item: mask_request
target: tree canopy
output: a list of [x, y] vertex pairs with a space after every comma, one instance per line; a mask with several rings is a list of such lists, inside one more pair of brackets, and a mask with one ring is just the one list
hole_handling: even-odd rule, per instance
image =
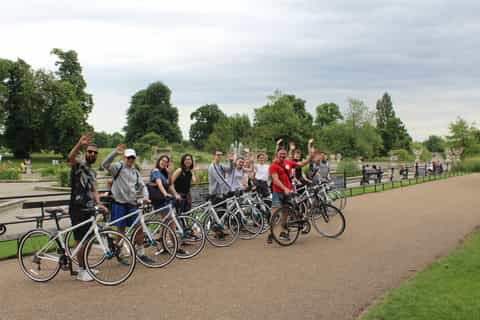
[[190, 119], [194, 121], [190, 128], [190, 139], [194, 146], [199, 149], [203, 149], [210, 135], [214, 130], [216, 124], [227, 117], [220, 109], [217, 104], [207, 104], [200, 107], [194, 112], [190, 115]]

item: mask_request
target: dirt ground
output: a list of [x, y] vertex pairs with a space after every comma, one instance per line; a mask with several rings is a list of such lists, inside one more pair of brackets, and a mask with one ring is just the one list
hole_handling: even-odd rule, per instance
[[224, 249], [208, 247], [197, 257], [189, 261], [176, 261], [165, 269], [151, 270], [138, 266], [133, 276], [123, 285], [111, 288], [92, 283], [75, 282], [65, 272], [47, 284], [38, 284], [27, 279], [20, 271], [15, 260], [0, 262], [0, 319], [240, 319], [353, 319], [367, 306], [384, 293], [456, 246], [462, 238], [480, 224], [480, 196], [480, 175], [469, 175], [350, 199], [346, 210], [347, 230], [341, 238], [336, 240], [322, 238], [313, 233], [300, 238], [295, 245], [287, 248], [267, 244], [264, 237], [249, 241], [239, 241], [229, 248]]

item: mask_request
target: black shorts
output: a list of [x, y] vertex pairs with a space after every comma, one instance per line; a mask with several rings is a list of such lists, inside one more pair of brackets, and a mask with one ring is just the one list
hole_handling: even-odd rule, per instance
[[[70, 209], [70, 215], [72, 227], [83, 222], [87, 220], [92, 216], [90, 212], [86, 211], [84, 207], [75, 206], [71, 206]], [[77, 241], [81, 241], [87, 233], [91, 227], [91, 223], [88, 223], [84, 225], [74, 230], [73, 229], [74, 239]]]

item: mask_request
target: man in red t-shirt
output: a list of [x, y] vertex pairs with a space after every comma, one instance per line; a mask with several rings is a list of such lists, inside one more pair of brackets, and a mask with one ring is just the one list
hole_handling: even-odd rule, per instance
[[[299, 166], [302, 167], [309, 163], [311, 157], [311, 153], [304, 161], [297, 162], [287, 159], [288, 154], [287, 150], [283, 148], [279, 148], [276, 153], [276, 158], [269, 167], [269, 173], [272, 179], [272, 218], [276, 211], [284, 206], [287, 202], [288, 197], [293, 190], [290, 178], [292, 170]], [[281, 226], [283, 227], [287, 220], [287, 213], [282, 211], [281, 220]], [[288, 234], [285, 230], [280, 233], [280, 237], [288, 240]], [[268, 238], [268, 243], [272, 242], [271, 233]]]

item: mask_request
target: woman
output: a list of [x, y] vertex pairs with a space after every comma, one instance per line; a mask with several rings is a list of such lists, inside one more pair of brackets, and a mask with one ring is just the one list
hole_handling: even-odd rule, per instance
[[[169, 192], [170, 188], [170, 179], [168, 169], [170, 161], [169, 157], [163, 154], [157, 161], [155, 168], [152, 171], [150, 175], [150, 182], [149, 191], [153, 207], [155, 210], [166, 206], [170, 203], [173, 197]], [[157, 187], [160, 193], [160, 197], [152, 198], [152, 194], [154, 194], [157, 192], [152, 192], [151, 189]]]
[[269, 173], [269, 166], [270, 165], [266, 164], [267, 157], [265, 153], [260, 153], [257, 157], [257, 162], [255, 165], [255, 182], [258, 193], [263, 197], [268, 197], [270, 194], [268, 185]]
[[191, 195], [191, 187], [192, 183], [196, 184], [198, 180], [195, 173], [193, 156], [190, 154], [184, 154], [181, 159], [180, 169], [179, 167], [173, 174], [171, 184], [171, 190], [177, 201], [177, 209], [179, 214], [189, 211], [191, 208], [191, 204], [192, 200]]
[[[297, 187], [300, 187], [304, 185], [308, 184], [312, 182], [310, 179], [308, 179], [304, 172], [302, 168], [302, 167], [297, 166], [299, 167], [295, 167], [294, 172], [294, 180]], [[301, 162], [302, 160], [302, 154], [300, 150], [296, 148], [293, 153], [293, 160], [296, 162]]]

